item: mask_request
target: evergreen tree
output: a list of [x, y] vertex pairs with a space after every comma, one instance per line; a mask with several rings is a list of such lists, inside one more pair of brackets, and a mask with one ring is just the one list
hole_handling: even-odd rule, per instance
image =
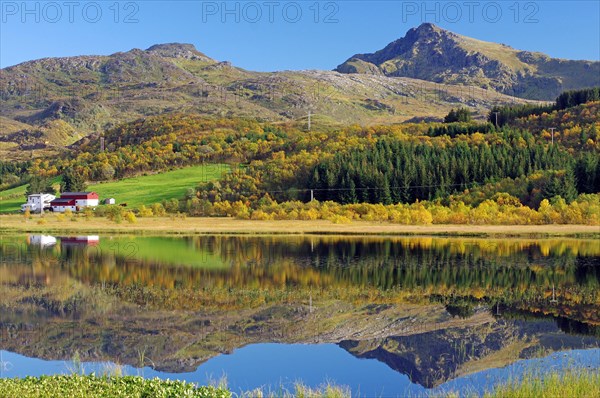
[[348, 171], [347, 171], [341, 181], [341, 188], [343, 189], [340, 193], [339, 198], [339, 202], [345, 204], [357, 203], [358, 199], [356, 193], [356, 186], [353, 180]]
[[25, 195], [26, 197], [32, 194], [43, 193], [47, 193], [54, 194], [55, 190], [51, 183], [49, 179], [43, 177], [37, 176], [33, 176], [30, 181], [27, 187]]
[[470, 122], [471, 120], [471, 112], [466, 108], [461, 108], [463, 107], [456, 109], [456, 112], [453, 108], [444, 119], [444, 123], [465, 122]]
[[600, 191], [600, 176], [597, 174], [600, 162], [598, 157], [591, 153], [584, 153], [577, 161], [574, 172], [577, 183], [577, 188], [579, 192], [586, 193], [595, 193]]
[[76, 172], [72, 170], [68, 170], [62, 175], [61, 192], [82, 192], [86, 190], [87, 186], [86, 182], [81, 175]]
[[554, 173], [544, 186], [542, 192], [543, 197], [547, 199], [552, 199], [553, 197], [560, 196], [568, 203], [569, 203], [576, 199], [577, 195], [576, 181], [572, 170], [567, 170], [562, 174]]

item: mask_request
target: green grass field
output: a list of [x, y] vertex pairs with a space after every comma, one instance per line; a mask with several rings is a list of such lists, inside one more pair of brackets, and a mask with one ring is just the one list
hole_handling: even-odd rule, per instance
[[[22, 185], [17, 187], [2, 191], [0, 191], [0, 213], [18, 212], [22, 204], [26, 203], [26, 198], [25, 194], [27, 189], [27, 185]], [[51, 183], [57, 190], [62, 178], [58, 176], [51, 179]]]
[[114, 182], [100, 183], [87, 186], [88, 190], [97, 192], [101, 200], [108, 198], [115, 198], [117, 204], [122, 203], [127, 203], [128, 207], [137, 207], [142, 204], [148, 205], [168, 199], [175, 198], [179, 199], [183, 198], [188, 188], [196, 188], [199, 183], [219, 179], [221, 175], [229, 171], [229, 166], [224, 164], [209, 164], [211, 165], [193, 166], [158, 174], [129, 178]]
[[[122, 203], [127, 203], [128, 207], [137, 207], [142, 204], [148, 205], [172, 198], [183, 198], [188, 188], [194, 188], [201, 182], [219, 179], [222, 175], [230, 170], [228, 165], [224, 164], [208, 164], [210, 165], [193, 166], [158, 174], [134, 177], [112, 182], [92, 184], [88, 186], [88, 191], [93, 191], [98, 193], [101, 201], [106, 198], [115, 198], [117, 204]], [[25, 196], [26, 184], [12, 189], [0, 192], [0, 213], [16, 212], [20, 210], [20, 205], [26, 202]]]
[[25, 195], [26, 190], [27, 186], [23, 185], [24, 186], [20, 186], [0, 192], [0, 213], [4, 213], [16, 211], [20, 210], [20, 206], [26, 202]]

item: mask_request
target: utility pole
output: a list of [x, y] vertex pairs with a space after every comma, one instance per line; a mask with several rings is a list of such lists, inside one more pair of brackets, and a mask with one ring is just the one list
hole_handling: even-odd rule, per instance
[[495, 126], [497, 130], [498, 127], [498, 113], [500, 112], [495, 111], [497, 112], [493, 112], [495, 115]]
[[104, 152], [105, 148], [105, 139], [104, 137], [100, 137], [100, 148], [101, 152]]
[[552, 146], [554, 143], [554, 130], [557, 129], [553, 127], [548, 129], [552, 130], [551, 131]]
[[309, 109], [308, 116], [308, 131], [311, 131], [311, 112]]
[[552, 299], [549, 301], [552, 303], [556, 303], [559, 301], [556, 298], [555, 291], [555, 287], [553, 283], [552, 288]]
[[314, 201], [314, 191], [312, 188], [310, 191], [311, 196], [311, 200], [310, 200], [311, 202]]

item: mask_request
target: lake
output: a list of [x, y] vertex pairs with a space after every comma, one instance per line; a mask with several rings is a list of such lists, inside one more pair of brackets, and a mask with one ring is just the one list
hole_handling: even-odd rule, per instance
[[462, 393], [487, 391], [497, 384], [529, 374], [569, 368], [600, 368], [600, 242], [592, 239], [482, 239], [474, 238], [290, 236], [102, 236], [1, 235], [0, 290], [0, 375], [6, 377], [77, 372], [118, 373], [185, 380], [203, 384], [225, 380], [234, 393], [261, 388], [266, 391], [292, 390], [297, 380], [314, 387], [328, 382], [348, 386], [356, 396], [419, 396], [451, 391]]

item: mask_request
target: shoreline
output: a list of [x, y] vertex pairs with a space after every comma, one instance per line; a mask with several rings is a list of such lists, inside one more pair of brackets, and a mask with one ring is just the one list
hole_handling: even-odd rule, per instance
[[138, 218], [136, 223], [131, 224], [125, 221], [119, 224], [103, 218], [93, 218], [89, 220], [78, 216], [75, 221], [68, 220], [59, 221], [54, 217], [45, 217], [46, 224], [38, 224], [39, 214], [26, 221], [22, 215], [1, 215], [0, 220], [0, 234], [23, 233], [77, 233], [100, 234], [109, 233], [113, 234], [168, 235], [337, 235], [360, 236], [411, 236], [484, 237], [534, 237], [538, 238], [555, 237], [600, 238], [600, 226], [588, 225], [564, 225], [560, 224], [540, 225], [463, 225], [459, 224], [447, 225], [436, 224], [430, 225], [405, 225], [379, 222], [357, 221], [347, 224], [336, 224], [326, 220], [305, 221], [301, 220], [282, 220], [272, 221], [242, 220], [230, 218], [176, 218], [166, 217]]

